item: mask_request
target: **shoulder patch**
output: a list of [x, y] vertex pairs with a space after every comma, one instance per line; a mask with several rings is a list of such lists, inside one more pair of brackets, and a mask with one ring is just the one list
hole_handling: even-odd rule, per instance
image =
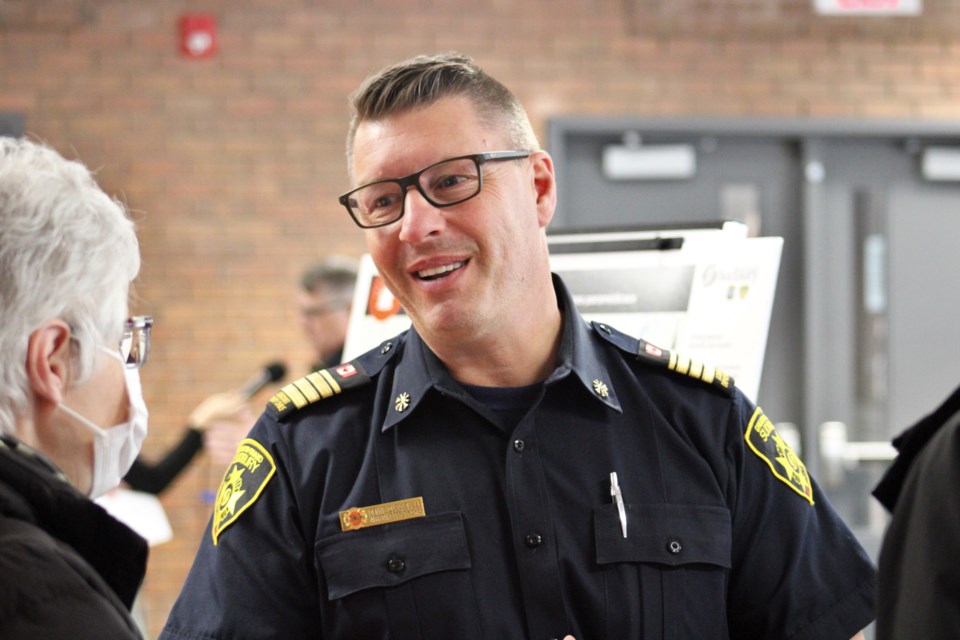
[[242, 513], [246, 510], [258, 499], [275, 472], [276, 466], [271, 454], [258, 442], [247, 437], [240, 442], [233, 460], [228, 467], [218, 490], [214, 507], [211, 529], [214, 545], [218, 544], [219, 538], [225, 529], [237, 520]]
[[340, 394], [345, 390], [367, 384], [371, 379], [359, 362], [355, 360], [332, 368], [316, 371], [288, 384], [278, 391], [267, 403], [266, 412], [275, 419], [282, 420], [294, 412], [320, 400]]
[[658, 347], [644, 340], [629, 337], [605, 324], [591, 322], [592, 326], [599, 335], [622, 350], [632, 354], [639, 360], [648, 364], [682, 374], [705, 383], [727, 394], [732, 394], [735, 387], [734, 379], [725, 372], [721, 370]]
[[774, 425], [758, 407], [754, 412], [745, 431], [745, 440], [749, 448], [768, 465], [774, 476], [813, 505], [814, 501], [811, 481], [804, 464], [782, 437], [778, 434]]

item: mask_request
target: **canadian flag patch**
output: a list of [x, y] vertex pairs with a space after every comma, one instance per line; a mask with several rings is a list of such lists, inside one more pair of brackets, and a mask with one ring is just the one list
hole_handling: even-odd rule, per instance
[[339, 366], [335, 368], [335, 372], [342, 378], [348, 378], [357, 374], [358, 372], [356, 368], [351, 364], [347, 363]]

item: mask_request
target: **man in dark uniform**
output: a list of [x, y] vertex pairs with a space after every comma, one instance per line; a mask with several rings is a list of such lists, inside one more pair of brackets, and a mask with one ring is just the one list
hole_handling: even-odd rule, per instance
[[873, 619], [874, 568], [771, 422], [722, 373], [580, 318], [564, 283], [550, 273], [545, 230], [554, 213], [556, 193], [552, 161], [539, 147], [523, 109], [508, 90], [465, 57], [451, 54], [407, 60], [367, 80], [354, 95], [355, 115], [348, 138], [348, 165], [354, 186], [340, 201], [366, 233], [369, 250], [383, 279], [411, 317], [414, 328], [351, 362], [307, 376], [279, 391], [227, 470], [211, 525], [162, 638], [531, 638], [626, 639], [851, 638]]

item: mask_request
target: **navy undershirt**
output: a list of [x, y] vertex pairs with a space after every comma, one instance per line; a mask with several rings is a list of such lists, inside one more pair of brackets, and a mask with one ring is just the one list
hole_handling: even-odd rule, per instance
[[510, 432], [519, 423], [538, 399], [543, 388], [542, 383], [518, 387], [492, 387], [472, 385], [461, 383], [464, 389], [476, 400], [494, 412], [501, 421], [501, 426]]

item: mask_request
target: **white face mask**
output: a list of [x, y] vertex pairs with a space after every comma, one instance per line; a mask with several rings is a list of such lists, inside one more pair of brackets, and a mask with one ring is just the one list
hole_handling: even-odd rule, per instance
[[94, 460], [92, 484], [88, 497], [95, 499], [119, 485], [137, 457], [148, 430], [148, 412], [143, 398], [138, 369], [125, 367], [119, 354], [101, 346], [104, 351], [120, 361], [123, 366], [129, 403], [128, 418], [126, 422], [105, 430], [67, 406], [61, 403], [60, 409], [94, 432]]

